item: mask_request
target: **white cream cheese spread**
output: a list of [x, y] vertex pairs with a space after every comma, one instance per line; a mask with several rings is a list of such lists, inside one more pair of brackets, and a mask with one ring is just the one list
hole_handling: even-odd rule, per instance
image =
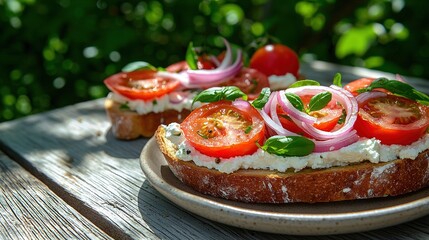
[[131, 110], [136, 112], [141, 115], [146, 114], [152, 112], [157, 113], [172, 109], [180, 112], [184, 109], [191, 110], [191, 105], [193, 109], [200, 106], [200, 102], [195, 102], [193, 106], [192, 105], [193, 98], [197, 95], [197, 92], [186, 91], [179, 94], [184, 98], [179, 101], [177, 99], [177, 92], [172, 93], [161, 96], [161, 97], [149, 100], [133, 100], [112, 92], [111, 91], [107, 97], [120, 104], [125, 104]]
[[166, 137], [174, 144], [178, 146], [176, 156], [183, 161], [193, 161], [196, 165], [205, 167], [227, 173], [231, 173], [239, 169], [257, 169], [274, 170], [284, 172], [289, 169], [293, 169], [297, 172], [307, 167], [312, 169], [327, 168], [334, 166], [344, 166], [353, 163], [368, 161], [373, 163], [388, 162], [397, 159], [415, 159], [420, 153], [429, 148], [429, 134], [425, 134], [422, 138], [410, 145], [405, 146], [397, 145], [382, 145], [379, 140], [363, 138], [356, 142], [346, 147], [331, 152], [315, 153], [302, 157], [283, 157], [267, 153], [259, 148], [254, 154], [226, 159], [221, 159], [215, 162], [215, 158], [204, 155], [191, 146], [184, 136], [179, 123], [173, 123], [168, 126], [164, 125], [166, 132]]
[[282, 76], [272, 75], [268, 77], [269, 82], [271, 90], [276, 90], [285, 89], [292, 84], [297, 81], [296, 77], [292, 74], [290, 73], [288, 73]]

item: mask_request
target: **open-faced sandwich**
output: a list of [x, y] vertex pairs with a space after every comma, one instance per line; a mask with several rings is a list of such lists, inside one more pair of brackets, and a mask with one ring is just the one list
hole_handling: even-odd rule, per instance
[[175, 123], [160, 126], [155, 135], [158, 144], [175, 176], [187, 185], [202, 193], [231, 200], [260, 203], [315, 202], [325, 202], [401, 195], [426, 187], [429, 183], [429, 135], [427, 131], [429, 124], [429, 97], [401, 81], [384, 79], [360, 79], [342, 87], [340, 75], [336, 75], [333, 86], [323, 86], [312, 80], [298, 81], [285, 90], [271, 92], [267, 87], [254, 101], [246, 101], [246, 95], [235, 87], [210, 88], [197, 95], [194, 102], [207, 102], [194, 110], [181, 124]]
[[[186, 60], [171, 65], [164, 69], [158, 69], [144, 62], [137, 62], [127, 65], [122, 72], [113, 75], [104, 80], [105, 86], [111, 91], [105, 101], [105, 107], [112, 126], [112, 133], [116, 138], [127, 140], [143, 137], [152, 137], [159, 124], [168, 124], [172, 122], [181, 122], [190, 112], [192, 100], [199, 91], [215, 86], [236, 86], [248, 95], [249, 100], [258, 96], [263, 88], [270, 87], [270, 83], [266, 75], [258, 71], [268, 66], [258, 64], [254, 64], [258, 69], [250, 67], [243, 67], [242, 53], [241, 49], [234, 50], [225, 39], [226, 50], [218, 56], [211, 56], [198, 53], [191, 43], [187, 50]], [[286, 79], [274, 78], [274, 89], [285, 88], [296, 80], [290, 73]], [[291, 62], [293, 74], [297, 74], [299, 67], [298, 57], [294, 54]], [[277, 54], [258, 54], [257, 59], [272, 57]], [[288, 71], [283, 67], [282, 71]], [[284, 58], [282, 62], [284, 67]]]

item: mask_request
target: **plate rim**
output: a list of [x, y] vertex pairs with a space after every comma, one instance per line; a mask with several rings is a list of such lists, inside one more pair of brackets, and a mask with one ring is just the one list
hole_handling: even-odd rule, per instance
[[[192, 189], [188, 192], [177, 188], [166, 181], [153, 170], [149, 165], [149, 161], [154, 161], [144, 157], [152, 151], [160, 151], [153, 136], [145, 145], [142, 150], [140, 157], [140, 165], [146, 178], [155, 189], [171, 201], [182, 208], [193, 213], [211, 220], [233, 226], [247, 229], [273, 233], [300, 235], [319, 235], [352, 233], [377, 229], [394, 225], [410, 221], [429, 214], [429, 196], [421, 198], [405, 203], [373, 210], [364, 210], [356, 212], [349, 212], [318, 214], [302, 213], [285, 213], [265, 212], [260, 210], [244, 208], [230, 205], [194, 194], [192, 192], [199, 193]], [[248, 220], [249, 217], [259, 223], [271, 223], [281, 220], [295, 222], [287, 225], [300, 226], [300, 229], [294, 229], [284, 228], [270, 230], [269, 228], [260, 226], [255, 228], [247, 226], [246, 222], [241, 221], [244, 215]], [[235, 221], [218, 219], [218, 216], [207, 216], [196, 210], [196, 205], [219, 211], [218, 214], [231, 218]], [[341, 226], [345, 229], [330, 229], [327, 225], [337, 225], [341, 221]], [[318, 230], [314, 232], [300, 231], [305, 229]], [[189, 204], [182, 204], [182, 201], [189, 201]], [[401, 218], [394, 217], [401, 214]], [[392, 222], [386, 221], [387, 217], [390, 221], [396, 220]], [[235, 201], [222, 199], [224, 201]], [[360, 221], [360, 225], [355, 223]], [[195, 206], [190, 208], [189, 205]], [[279, 224], [280, 227], [285, 225]]]

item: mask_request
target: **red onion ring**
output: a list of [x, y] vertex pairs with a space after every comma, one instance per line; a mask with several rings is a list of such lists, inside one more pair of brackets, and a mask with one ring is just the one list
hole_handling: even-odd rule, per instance
[[207, 88], [218, 85], [222, 83], [227, 81], [241, 71], [243, 65], [242, 58], [242, 52], [239, 48], [236, 53], [237, 57], [232, 65], [231, 63], [232, 59], [232, 50], [230, 45], [228, 41], [224, 39], [226, 50], [225, 56], [222, 62], [216, 61], [216, 64], [219, 66], [215, 69], [209, 70], [192, 70], [188, 69], [179, 73], [173, 73], [162, 71], [157, 72], [157, 76], [163, 77], [167, 77], [172, 78], [177, 80], [181, 83], [184, 88]]
[[272, 91], [267, 102], [264, 106], [263, 110], [268, 114], [270, 114], [270, 106], [272, 105], [272, 101], [274, 97], [273, 97], [275, 94], [274, 95]]
[[300, 122], [311, 124], [315, 123], [317, 119], [295, 108], [290, 102], [285, 95], [285, 91], [281, 90], [277, 96], [279, 105], [280, 105], [285, 112], [289, 114], [290, 117]]
[[[353, 127], [357, 117], [358, 107], [358, 103], [354, 96], [349, 92], [337, 86], [332, 86], [328, 87], [322, 86], [304, 86], [306, 87], [293, 88], [272, 93], [267, 103], [262, 110], [260, 110], [261, 115], [265, 121], [270, 133], [286, 136], [297, 136], [298, 134], [289, 131], [282, 126], [277, 113], [277, 107], [278, 103], [282, 107], [284, 111], [288, 113], [292, 120], [303, 130], [310, 135], [315, 144], [315, 148], [314, 152], [323, 152], [337, 150], [357, 141], [359, 137]], [[345, 124], [338, 130], [330, 132], [320, 130], [314, 127], [313, 124], [317, 119], [312, 117], [310, 119], [303, 115], [307, 115], [307, 114], [299, 111], [290, 103], [285, 95], [286, 91], [292, 93], [299, 95], [307, 95], [305, 94], [315, 95], [323, 91], [328, 91], [332, 93], [332, 101], [337, 101], [343, 106], [346, 112]]]
[[325, 152], [337, 150], [343, 147], [345, 147], [359, 140], [359, 136], [356, 134], [356, 130], [354, 130], [349, 132], [341, 137], [323, 141], [313, 140], [314, 144], [315, 142], [315, 147], [314, 152]]
[[192, 85], [197, 85], [207, 87], [214, 86], [224, 82], [228, 80], [232, 77], [236, 75], [241, 69], [243, 64], [242, 63], [242, 57], [241, 50], [237, 50], [237, 55], [238, 55], [236, 60], [233, 64], [226, 68], [222, 69], [217, 68], [212, 70], [186, 70], [189, 77], [189, 83]]
[[209, 87], [217, 85], [226, 81], [237, 74], [241, 69], [243, 65], [242, 60], [242, 52], [239, 48], [237, 51], [237, 57], [234, 63], [231, 66], [232, 56], [232, 50], [230, 44], [225, 38], [224, 41], [226, 47], [226, 51], [225, 56], [223, 60], [217, 68], [212, 70], [190, 70], [190, 69], [186, 71], [189, 77], [189, 85], [198, 85], [204, 87]]
[[232, 59], [232, 52], [231, 47], [228, 41], [224, 38], [223, 39], [224, 43], [226, 47], [226, 50], [225, 55], [223, 60], [219, 65], [217, 69], [224, 69], [228, 66], [231, 65]]
[[189, 83], [189, 79], [186, 73], [187, 72], [181, 72], [177, 73], [164, 71], [158, 71], [155, 75], [155, 76], [169, 78], [174, 79], [178, 81], [186, 88], [192, 88], [191, 84]]
[[[259, 110], [260, 113], [266, 124], [268, 128], [276, 133], [277, 134], [276, 135], [289, 136], [297, 136], [298, 134], [291, 132], [282, 127], [281, 123], [280, 125], [273, 121], [271, 117], [264, 111], [263, 110]], [[275, 135], [275, 134], [271, 134], [274, 135]]]
[[366, 92], [359, 94], [356, 98], [357, 102], [360, 104], [370, 99], [380, 97], [384, 97], [389, 95], [383, 92], [376, 91], [372, 91], [370, 92]]
[[[307, 86], [303, 88], [292, 88], [291, 91], [299, 95], [305, 93], [316, 94], [325, 91], [331, 92], [333, 96], [333, 100], [337, 101], [345, 108], [346, 112], [346, 118], [343, 126], [339, 129], [335, 131], [330, 132], [317, 129], [311, 124], [302, 121], [302, 123], [298, 125], [307, 133], [314, 138], [318, 140], [326, 140], [334, 138], [339, 138], [346, 134], [353, 129], [353, 126], [357, 118], [358, 106], [356, 99], [350, 94], [346, 91], [336, 86], [327, 87], [323, 86]], [[300, 122], [300, 119], [298, 119], [293, 116], [290, 117], [296, 122]]]
[[220, 66], [220, 62], [218, 58], [217, 57], [213, 55], [209, 55], [209, 57], [210, 61], [216, 65], [218, 68]]

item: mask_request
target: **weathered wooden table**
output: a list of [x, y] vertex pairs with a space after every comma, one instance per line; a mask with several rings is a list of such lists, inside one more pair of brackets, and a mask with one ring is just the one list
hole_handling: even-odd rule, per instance
[[[278, 235], [247, 230], [229, 226], [208, 220], [181, 209], [157, 192], [146, 179], [140, 167], [139, 156], [148, 139], [141, 139], [133, 141], [118, 141], [111, 135], [110, 126], [103, 108], [103, 99], [82, 103], [0, 124], [0, 239], [187, 239], [351, 239], [425, 239], [429, 238], [429, 216], [396, 226], [366, 232], [340, 235], [310, 237]], [[362, 76], [380, 77], [385, 76], [393, 78], [395, 75], [358, 68], [340, 66], [322, 62], [303, 64], [301, 71], [310, 79], [318, 80], [325, 84], [330, 84], [336, 71], [342, 73], [344, 83]], [[429, 94], [429, 82], [407, 77], [409, 83]]]

